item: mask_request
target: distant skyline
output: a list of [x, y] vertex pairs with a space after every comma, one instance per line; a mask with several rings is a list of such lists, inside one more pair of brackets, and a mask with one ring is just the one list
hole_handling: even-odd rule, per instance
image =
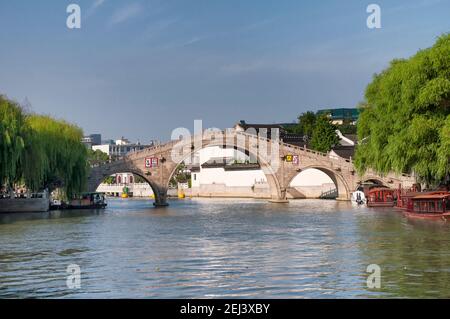
[[[319, 1], [205, 0], [192, 1], [170, 0], [130, 1], [106, 0], [36, 1], [18, 0], [12, 1], [0, 0], [0, 93], [20, 102], [29, 101], [34, 112], [48, 114], [79, 125], [86, 134], [99, 133], [105, 138], [117, 139], [122, 136], [145, 143], [155, 139], [168, 140], [173, 129], [183, 126], [193, 131], [194, 119], [202, 119], [205, 127], [231, 127], [240, 120], [257, 123], [293, 122], [301, 112], [326, 108], [355, 107], [364, 97], [364, 91], [374, 73], [379, 73], [395, 58], [408, 58], [419, 50], [432, 46], [438, 36], [450, 31], [450, 0]], [[82, 26], [79, 31], [66, 28], [66, 7], [72, 3], [80, 5], [82, 12]], [[382, 29], [368, 29], [366, 7], [372, 3], [381, 5]]]

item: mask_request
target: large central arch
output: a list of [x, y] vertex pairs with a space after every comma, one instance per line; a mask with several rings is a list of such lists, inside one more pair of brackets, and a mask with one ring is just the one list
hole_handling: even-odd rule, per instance
[[278, 200], [284, 196], [281, 185], [277, 177], [270, 164], [265, 161], [261, 156], [248, 148], [243, 148], [236, 145], [226, 145], [222, 142], [211, 142], [199, 148], [196, 148], [187, 153], [183, 155], [182, 159], [175, 162], [174, 161], [175, 165], [171, 168], [169, 176], [167, 183], [164, 187], [168, 188], [171, 179], [175, 173], [178, 166], [182, 163], [188, 158], [192, 158], [194, 154], [204, 149], [212, 147], [231, 148], [241, 152], [256, 159], [258, 164], [260, 165], [261, 169], [265, 176], [270, 189], [272, 200]]

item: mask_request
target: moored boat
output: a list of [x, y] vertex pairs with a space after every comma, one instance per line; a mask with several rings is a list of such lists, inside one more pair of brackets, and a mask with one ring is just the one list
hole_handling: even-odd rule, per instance
[[366, 203], [367, 201], [365, 194], [363, 191], [358, 189], [358, 190], [352, 193], [351, 198], [351, 202], [358, 205], [362, 205]]
[[437, 194], [428, 194], [420, 195], [416, 196], [411, 199], [412, 205], [410, 205], [405, 213], [405, 215], [409, 217], [431, 219], [450, 219], [450, 192], [442, 192]]
[[444, 187], [439, 188], [435, 190], [423, 191], [421, 189], [421, 184], [414, 184], [411, 188], [407, 189], [403, 189], [399, 187], [397, 191], [397, 201], [396, 208], [404, 210], [411, 210], [413, 204], [412, 199], [418, 196], [427, 195], [443, 195], [447, 194], [448, 190]]
[[99, 193], [93, 192], [95, 193], [86, 193], [82, 194], [77, 198], [73, 199], [67, 204], [67, 208], [65, 209], [102, 209], [106, 207], [107, 205], [104, 193]]
[[394, 207], [395, 205], [396, 199], [395, 194], [395, 190], [393, 189], [381, 187], [377, 187], [377, 188], [370, 189], [367, 200], [367, 206], [370, 207]]

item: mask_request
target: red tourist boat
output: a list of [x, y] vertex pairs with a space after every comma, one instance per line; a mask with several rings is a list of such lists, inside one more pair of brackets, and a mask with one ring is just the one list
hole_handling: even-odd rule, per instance
[[396, 190], [388, 188], [378, 187], [369, 190], [367, 203], [368, 207], [393, 207], [395, 206], [396, 198], [395, 193], [396, 195]]
[[402, 209], [406, 210], [408, 207], [412, 205], [412, 203], [411, 199], [416, 196], [421, 195], [421, 185], [419, 184], [414, 184], [411, 188], [407, 189], [403, 189], [400, 184], [397, 193], [397, 203], [396, 208]]
[[450, 219], [450, 192], [441, 192], [437, 194], [429, 194], [416, 196], [411, 199], [412, 204], [407, 210], [405, 214], [409, 217], [421, 218], [436, 219]]
[[396, 208], [404, 210], [412, 210], [413, 206], [412, 199], [415, 197], [425, 195], [443, 195], [447, 194], [447, 190], [443, 188], [438, 190], [422, 192], [420, 184], [415, 184], [409, 189], [403, 189], [399, 188], [397, 192], [397, 203]]

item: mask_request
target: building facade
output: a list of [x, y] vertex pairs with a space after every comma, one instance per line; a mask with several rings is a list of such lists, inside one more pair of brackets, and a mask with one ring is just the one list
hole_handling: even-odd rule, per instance
[[84, 136], [81, 141], [88, 149], [92, 149], [92, 147], [98, 145], [102, 144], [102, 138], [101, 134], [89, 134], [91, 135]]
[[111, 157], [119, 157], [124, 156], [131, 152], [139, 151], [149, 147], [153, 147], [153, 144], [147, 145], [140, 144], [139, 142], [135, 143], [131, 143], [129, 140], [122, 137], [122, 138], [114, 141], [110, 141], [110, 142], [106, 144], [96, 145], [92, 146], [92, 150], [99, 150], [105, 153]]
[[326, 109], [320, 110], [316, 113], [319, 115], [323, 114], [327, 115], [333, 124], [338, 125], [348, 124], [355, 125], [359, 117], [360, 111], [360, 109], [356, 108], [337, 108], [335, 109]]

